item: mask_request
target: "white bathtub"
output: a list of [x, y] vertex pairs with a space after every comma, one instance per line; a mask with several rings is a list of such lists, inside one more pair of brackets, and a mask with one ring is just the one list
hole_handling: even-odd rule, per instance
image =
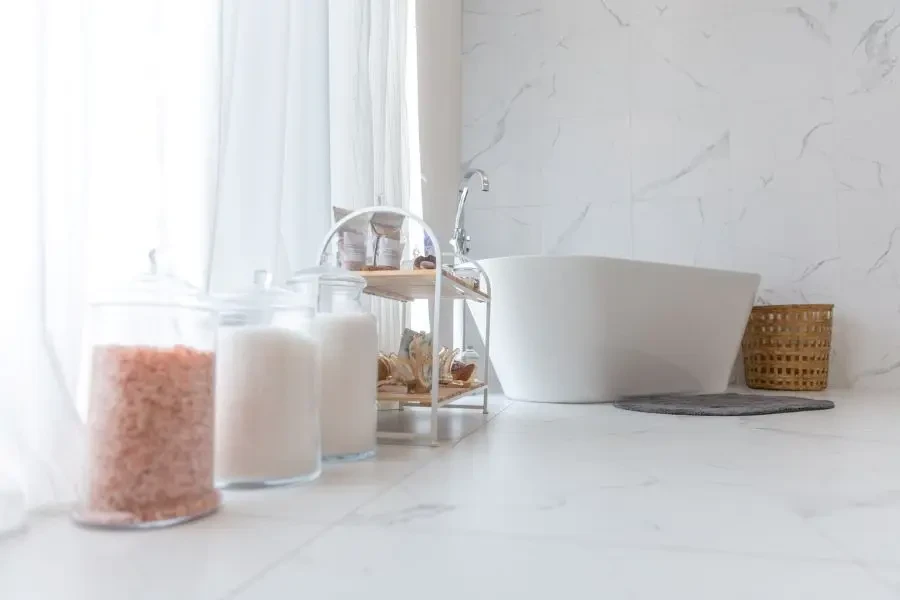
[[[760, 279], [759, 275], [600, 257], [521, 256], [480, 260], [490, 279], [493, 299], [490, 354], [495, 372], [508, 398], [527, 401], [566, 403], [606, 402], [625, 395], [684, 392], [716, 393], [725, 390]], [[472, 305], [474, 320], [484, 337], [484, 311]]]

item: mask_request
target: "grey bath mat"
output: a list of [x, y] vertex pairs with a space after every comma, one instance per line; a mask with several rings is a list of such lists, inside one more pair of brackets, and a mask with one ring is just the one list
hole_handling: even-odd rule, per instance
[[627, 397], [613, 403], [617, 408], [641, 412], [682, 415], [711, 416], [736, 416], [757, 415], [831, 409], [836, 405], [830, 401], [797, 397], [750, 394], [725, 393], [704, 395], [685, 395], [677, 394]]

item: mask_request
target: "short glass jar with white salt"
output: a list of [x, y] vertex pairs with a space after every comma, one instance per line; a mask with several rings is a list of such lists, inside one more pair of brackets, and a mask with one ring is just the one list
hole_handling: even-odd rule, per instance
[[363, 305], [363, 291], [367, 283], [363, 277], [346, 270], [329, 267], [319, 267], [298, 272], [286, 285], [316, 303], [316, 313], [314, 331], [319, 347], [319, 370], [321, 378], [321, 395], [320, 414], [322, 438], [322, 453], [324, 461], [351, 461], [369, 458], [375, 455], [377, 420], [377, 371], [378, 345], [376, 319]]
[[253, 488], [293, 484], [313, 480], [321, 473], [317, 347], [313, 331], [314, 308], [300, 295], [271, 285], [271, 276], [265, 271], [256, 271], [252, 288], [240, 293], [221, 297], [219, 337], [216, 374], [216, 393], [215, 472], [217, 486], [227, 488]]

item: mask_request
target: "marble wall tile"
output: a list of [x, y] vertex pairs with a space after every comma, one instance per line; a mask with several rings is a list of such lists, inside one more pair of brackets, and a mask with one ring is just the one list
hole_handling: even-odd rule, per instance
[[594, 202], [602, 204], [629, 203], [631, 183], [630, 162], [630, 137], [627, 113], [610, 115], [602, 120], [561, 118], [557, 120], [553, 144], [550, 152], [539, 166], [541, 183], [532, 189], [537, 195], [530, 204], [565, 207], [582, 207], [585, 202]]
[[896, 37], [897, 27], [900, 23], [897, 2], [893, 0], [845, 0], [839, 3], [833, 14], [830, 32], [832, 40], [832, 56], [835, 98], [851, 99], [856, 96], [886, 91], [897, 92], [896, 56], [898, 47]]
[[900, 109], [900, 0], [467, 0], [463, 49], [463, 164], [484, 168], [492, 176], [493, 190], [475, 201], [485, 208], [469, 217], [469, 227], [491, 237], [479, 250], [481, 257], [533, 253], [603, 255], [759, 272], [763, 278], [759, 300], [773, 303], [824, 302], [837, 304], [832, 385], [900, 389]]
[[542, 207], [500, 207], [496, 208], [474, 208], [466, 212], [466, 228], [472, 240], [470, 257], [475, 258], [485, 258], [509, 255], [530, 255], [541, 254], [543, 249], [542, 230]]
[[841, 224], [840, 235], [841, 256], [840, 273], [842, 288], [836, 315], [842, 319], [845, 326], [841, 327], [835, 340], [838, 352], [844, 354], [846, 375], [850, 382], [868, 387], [889, 388], [900, 387], [900, 204], [897, 193], [885, 191], [875, 192], [843, 191], [838, 195], [838, 213]]
[[758, 12], [724, 19], [715, 30], [710, 42], [714, 42], [718, 59], [727, 67], [727, 75], [722, 85], [729, 101], [733, 106], [765, 102], [786, 102], [807, 98], [830, 97], [832, 93], [830, 43], [825, 19], [804, 11], [781, 10]]
[[[900, 119], [898, 115], [898, 100], [900, 96], [900, 85], [890, 84], [890, 87], [866, 93], [852, 94], [836, 100], [834, 123], [834, 131], [836, 146], [835, 167], [839, 191], [861, 191], [900, 190]], [[900, 51], [900, 40], [896, 45]]]
[[606, 202], [602, 199], [584, 197], [556, 206], [544, 206], [542, 212], [542, 224], [543, 236], [542, 253], [550, 255], [568, 255], [579, 254], [628, 258], [632, 255], [631, 216], [631, 206], [628, 201]]
[[834, 13], [842, 2], [837, 0], [653, 0], [604, 0], [599, 4], [608, 10], [608, 16], [622, 22], [626, 26], [632, 26], [650, 22], [665, 22], [686, 21], [707, 18], [718, 18], [763, 13], [782, 13], [798, 15], [805, 20], [811, 22], [810, 27], [814, 26], [816, 20], [822, 19]]
[[701, 196], [706, 193], [727, 189], [726, 177], [731, 149], [731, 134], [726, 105], [720, 86], [725, 74], [714, 59], [706, 33], [709, 23], [702, 20], [688, 24], [642, 24], [632, 27], [632, 58], [630, 82], [631, 96], [632, 196], [642, 201], [661, 195]]
[[650, 200], [636, 199], [633, 204], [633, 226], [634, 246], [633, 259], [723, 269], [733, 269], [730, 241], [723, 235], [728, 231], [727, 226], [733, 212], [731, 196], [725, 192], [700, 196], [661, 196]]

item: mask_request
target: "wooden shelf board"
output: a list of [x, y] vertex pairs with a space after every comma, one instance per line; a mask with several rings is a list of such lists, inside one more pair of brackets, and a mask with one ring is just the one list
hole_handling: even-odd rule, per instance
[[[428, 269], [409, 270], [357, 271], [362, 276], [367, 280], [366, 294], [402, 301], [433, 298], [436, 275], [436, 270]], [[442, 285], [442, 298], [449, 299], [464, 299], [482, 302], [486, 302], [490, 300], [489, 296], [483, 292], [469, 287], [456, 276], [444, 273]]]
[[[379, 402], [399, 402], [404, 405], [426, 406], [431, 407], [431, 393], [423, 394], [413, 394], [400, 392], [384, 391], [379, 391], [377, 398]], [[441, 386], [439, 392], [439, 404], [443, 405], [484, 389], [485, 383], [481, 383], [471, 387], [464, 388]]]

